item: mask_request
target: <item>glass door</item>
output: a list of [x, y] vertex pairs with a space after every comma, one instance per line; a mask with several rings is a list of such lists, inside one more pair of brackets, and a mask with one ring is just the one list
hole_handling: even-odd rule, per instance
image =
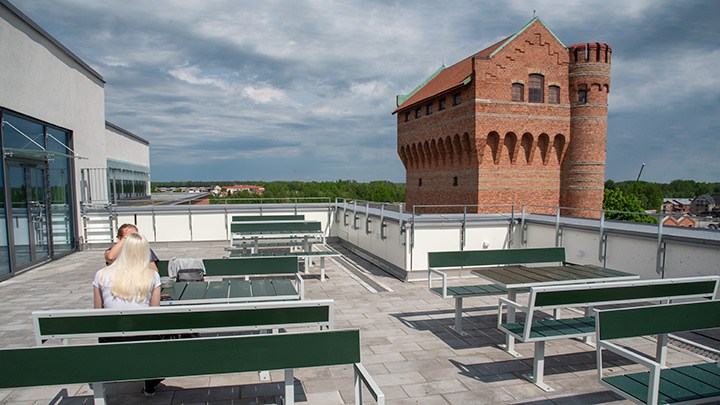
[[45, 182], [47, 169], [43, 165], [27, 162], [8, 162], [8, 175], [11, 199], [10, 203], [11, 208], [9, 221], [13, 231], [13, 236], [11, 252], [15, 260], [15, 266], [18, 270], [49, 259], [50, 255], [49, 249], [48, 230], [47, 196]]

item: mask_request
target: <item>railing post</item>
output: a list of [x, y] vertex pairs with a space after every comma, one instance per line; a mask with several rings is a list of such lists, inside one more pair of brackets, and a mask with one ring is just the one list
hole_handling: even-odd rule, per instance
[[527, 244], [527, 225], [525, 221], [525, 205], [522, 205], [521, 210], [521, 246], [526, 246]]
[[604, 231], [605, 221], [605, 211], [604, 208], [601, 212], [600, 222], [599, 229], [599, 239], [598, 256], [598, 260], [602, 262], [605, 267], [607, 252], [606, 254], [607, 244], [607, 235]]
[[192, 204], [193, 203], [189, 202], [188, 209], [189, 230], [190, 234], [190, 240], [192, 243], [193, 239], [193, 235], [192, 216]]
[[366, 217], [365, 226], [365, 230], [366, 234], [370, 234], [371, 233], [370, 228], [370, 222], [371, 222], [369, 213], [370, 203], [368, 202], [366, 202], [366, 208], [365, 213]]
[[466, 243], [466, 222], [467, 210], [467, 206], [463, 206], [463, 214], [461, 226], [460, 239], [460, 251], [463, 251]]
[[386, 225], [384, 217], [384, 209], [385, 203], [382, 203], [381, 206], [380, 211], [381, 209], [380, 216], [380, 236], [381, 240], [385, 240], [386, 238], [385, 229], [387, 225]]
[[556, 211], [555, 232], [555, 247], [560, 247], [561, 245], [561, 241], [562, 231], [560, 227], [560, 207], [556, 207]]
[[665, 278], [665, 273], [664, 275], [665, 267], [665, 255], [666, 247], [663, 241], [663, 223], [662, 219], [658, 216], [658, 231], [657, 244], [656, 267], [656, 272], [661, 275], [661, 278]]
[[509, 233], [508, 247], [512, 247], [513, 243], [514, 235], [514, 230], [515, 226], [514, 221], [514, 205], [515, 204], [511, 205], [511, 216], [508, 233]]

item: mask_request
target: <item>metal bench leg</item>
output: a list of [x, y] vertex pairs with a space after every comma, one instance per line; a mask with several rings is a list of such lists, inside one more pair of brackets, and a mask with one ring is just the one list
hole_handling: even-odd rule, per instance
[[285, 405], [294, 405], [294, 384], [293, 369], [285, 369]]
[[463, 302], [462, 304], [463, 297], [455, 297], [455, 314], [454, 325], [453, 330], [460, 335], [463, 336], [468, 335], [462, 331], [462, 312]]
[[[504, 345], [499, 345], [502, 347], [510, 354], [515, 357], [521, 357], [520, 353], [516, 352], [514, 348], [514, 337], [509, 334], [506, 334], [506, 341]], [[506, 318], [508, 323], [515, 323], [515, 308], [511, 307], [507, 307], [507, 313]], [[516, 301], [517, 290], [513, 288], [514, 289], [508, 289], [508, 299], [512, 301]]]
[[[583, 338], [583, 342], [592, 347], [595, 348], [596, 346], [593, 340], [594, 333], [590, 335], [586, 336]], [[589, 306], [585, 308], [585, 317], [589, 317], [593, 316], [593, 306]]]
[[534, 345], [533, 373], [532, 375], [527, 375], [525, 376], [537, 386], [547, 392], [555, 391], [543, 382], [544, 374], [545, 341], [536, 341]]
[[667, 351], [668, 340], [669, 342], [668, 334], [658, 334], [657, 337], [656, 358], [656, 362], [660, 364], [663, 369], [666, 365]]
[[325, 282], [325, 258], [326, 257], [322, 256], [320, 258], [320, 268], [321, 282]]
[[104, 384], [102, 383], [93, 383], [92, 385], [94, 400], [94, 404], [97, 405], [106, 405], [105, 396]]
[[354, 403], [359, 405], [363, 403], [362, 396], [362, 392], [361, 377], [359, 372], [355, 368], [354, 373], [354, 385], [355, 401]]

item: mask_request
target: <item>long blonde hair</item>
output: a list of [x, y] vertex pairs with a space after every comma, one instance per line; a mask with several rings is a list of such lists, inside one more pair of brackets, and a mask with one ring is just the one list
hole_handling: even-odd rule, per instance
[[150, 253], [148, 241], [141, 235], [137, 233], [132, 233], [127, 235], [117, 259], [106, 269], [115, 271], [111, 283], [110, 290], [112, 295], [127, 301], [139, 302], [143, 301], [149, 297], [153, 286], [154, 276], [154, 270], [149, 267], [150, 261]]

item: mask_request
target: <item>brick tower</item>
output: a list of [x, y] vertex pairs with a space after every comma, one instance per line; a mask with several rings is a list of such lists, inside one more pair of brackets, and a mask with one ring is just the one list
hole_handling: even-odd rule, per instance
[[410, 93], [397, 96], [397, 124], [398, 154], [406, 169], [406, 203], [408, 208], [430, 205], [421, 209], [448, 212], [459, 206], [482, 213], [508, 212], [511, 207], [517, 211], [523, 205], [528, 212], [553, 214], [558, 206], [569, 208], [564, 215], [597, 217], [603, 201], [607, 115], [607, 99], [610, 77], [610, 48], [607, 44], [591, 43], [566, 47], [539, 18], [534, 18], [518, 32], [448, 67], [442, 66]]
[[[598, 209], [602, 207], [604, 192], [606, 149], [608, 97], [610, 80], [611, 46], [601, 43], [586, 43], [568, 47], [570, 61], [569, 68], [569, 84], [571, 120], [570, 140], [561, 170], [560, 207], [566, 207]], [[575, 210], [566, 210], [563, 215], [590, 217], [599, 217], [599, 212], [579, 212]]]

